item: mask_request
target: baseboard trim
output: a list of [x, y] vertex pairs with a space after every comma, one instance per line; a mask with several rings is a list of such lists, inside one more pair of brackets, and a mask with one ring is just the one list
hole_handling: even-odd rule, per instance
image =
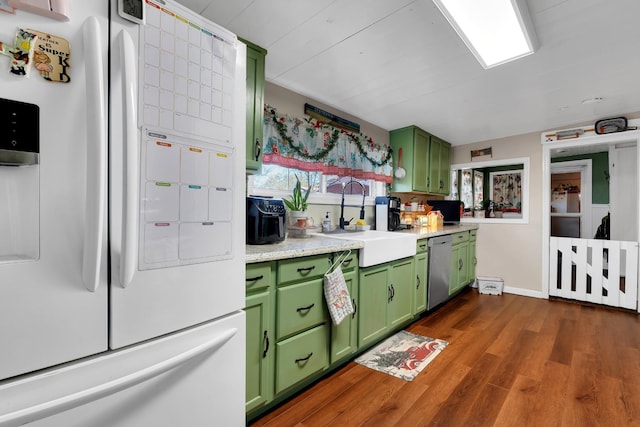
[[547, 299], [549, 298], [545, 297], [541, 291], [538, 291], [526, 289], [511, 287], [504, 287], [502, 292], [506, 293], [524, 296], [538, 298], [543, 299]]

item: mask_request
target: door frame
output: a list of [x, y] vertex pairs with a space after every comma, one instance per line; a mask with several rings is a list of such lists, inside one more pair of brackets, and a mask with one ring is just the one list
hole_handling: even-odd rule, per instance
[[[587, 126], [579, 131], [580, 136], [572, 139], [557, 140], [557, 131], [544, 132], [541, 134], [542, 154], [542, 201], [541, 205], [542, 215], [542, 225], [541, 229], [542, 245], [542, 298], [549, 298], [550, 260], [550, 222], [549, 208], [551, 200], [551, 159], [552, 153], [575, 151], [585, 152], [589, 149], [600, 147], [604, 150], [615, 144], [630, 143], [640, 144], [640, 129], [602, 135], [594, 135], [593, 127]], [[640, 119], [629, 120], [629, 126], [640, 126]], [[640, 231], [640, 211], [636, 218], [636, 222], [639, 226]], [[636, 160], [640, 166], [640, 149]], [[638, 180], [640, 185], [640, 174], [638, 174]], [[640, 239], [637, 235], [636, 240]]]

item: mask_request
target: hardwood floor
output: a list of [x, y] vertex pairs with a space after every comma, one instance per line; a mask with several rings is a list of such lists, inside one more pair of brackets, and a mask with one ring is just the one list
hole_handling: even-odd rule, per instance
[[411, 332], [449, 341], [448, 347], [410, 383], [350, 362], [331, 376], [324, 379], [251, 424], [257, 426], [482, 426], [613, 426], [640, 425], [640, 319], [637, 314], [561, 301], [546, 300], [505, 294], [501, 296], [479, 295], [476, 289], [471, 289], [435, 312], [420, 319], [405, 329]]

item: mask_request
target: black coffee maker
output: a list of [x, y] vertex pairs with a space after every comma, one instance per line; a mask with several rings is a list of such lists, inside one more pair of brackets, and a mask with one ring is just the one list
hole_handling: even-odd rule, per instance
[[400, 198], [392, 196], [377, 196], [375, 199], [375, 216], [376, 230], [381, 230], [394, 231], [400, 229], [400, 208], [401, 202]]

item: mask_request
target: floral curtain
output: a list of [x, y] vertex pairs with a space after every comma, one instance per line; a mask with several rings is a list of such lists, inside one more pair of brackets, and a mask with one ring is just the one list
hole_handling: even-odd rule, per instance
[[388, 183], [393, 182], [391, 149], [377, 144], [369, 137], [361, 133], [358, 134], [339, 129], [307, 116], [302, 119], [279, 114], [274, 107], [265, 104], [265, 130], [263, 152], [263, 164], [273, 164], [308, 171], [320, 172], [331, 175], [350, 176], [359, 179], [371, 179]]
[[521, 212], [522, 188], [522, 171], [511, 171], [509, 172], [499, 172], [492, 173], [493, 187], [493, 202], [496, 210]]

